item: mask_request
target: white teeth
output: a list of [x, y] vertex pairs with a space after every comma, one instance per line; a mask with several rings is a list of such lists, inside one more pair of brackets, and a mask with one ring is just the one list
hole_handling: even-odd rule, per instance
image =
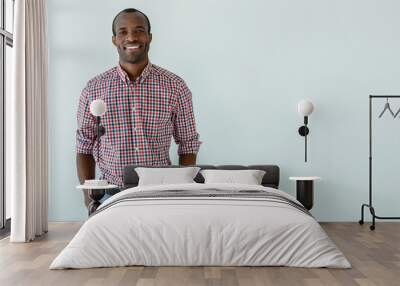
[[130, 49], [138, 49], [139, 47], [139, 45], [134, 45], [136, 46], [128, 46], [125, 48]]

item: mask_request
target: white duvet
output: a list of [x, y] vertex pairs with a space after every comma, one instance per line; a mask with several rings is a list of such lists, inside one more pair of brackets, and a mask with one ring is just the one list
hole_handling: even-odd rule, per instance
[[260, 190], [281, 195], [297, 203], [293, 197], [279, 190], [260, 186], [231, 184], [180, 184], [174, 185], [136, 187], [123, 191], [106, 200], [99, 208], [103, 210], [89, 218], [72, 240], [50, 265], [50, 269], [108, 267], [134, 265], [158, 266], [271, 266], [351, 268], [350, 264], [313, 217], [288, 204], [254, 198], [215, 198], [211, 197], [159, 198], [136, 200], [127, 200], [112, 204], [119, 198], [135, 192], [177, 190], [202, 190], [209, 188], [231, 191], [246, 190]]

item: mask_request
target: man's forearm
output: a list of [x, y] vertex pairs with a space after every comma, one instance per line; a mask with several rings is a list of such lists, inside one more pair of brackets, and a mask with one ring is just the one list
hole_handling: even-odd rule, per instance
[[[76, 159], [77, 167], [78, 179], [79, 177], [80, 184], [84, 184], [85, 180], [90, 179], [94, 179], [95, 177], [95, 162], [93, 156], [90, 154], [85, 154], [77, 153]], [[88, 190], [83, 190], [84, 198], [84, 202], [86, 206], [87, 207], [88, 207], [91, 201], [90, 197], [89, 196]]]
[[196, 154], [183, 154], [179, 156], [179, 165], [183, 165], [185, 166], [192, 165], [196, 165]]
[[88, 179], [94, 179], [95, 177], [95, 162], [93, 157], [91, 154], [87, 154], [77, 153], [76, 159], [77, 165], [77, 172], [80, 183], [82, 184]]

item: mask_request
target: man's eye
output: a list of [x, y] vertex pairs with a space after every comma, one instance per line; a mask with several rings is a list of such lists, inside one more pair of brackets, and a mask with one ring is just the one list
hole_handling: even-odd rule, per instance
[[126, 35], [127, 33], [127, 31], [120, 31], [119, 30], [118, 35]]

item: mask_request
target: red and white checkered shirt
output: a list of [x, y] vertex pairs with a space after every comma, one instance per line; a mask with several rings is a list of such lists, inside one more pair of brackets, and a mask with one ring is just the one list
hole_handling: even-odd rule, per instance
[[[76, 141], [76, 153], [92, 154], [102, 174], [103, 178], [116, 185], [123, 186], [123, 170], [126, 165], [133, 164], [155, 166], [170, 165], [169, 150], [172, 135], [178, 146], [178, 154], [197, 154], [200, 145], [199, 136], [196, 131], [191, 92], [181, 78], [174, 74], [149, 62], [141, 75], [135, 81], [131, 81], [126, 73], [119, 65], [91, 79], [83, 90], [80, 97], [77, 118], [78, 123]], [[101, 118], [101, 122], [107, 132], [101, 138], [100, 147], [96, 139], [96, 119], [89, 111], [90, 103], [96, 99], [103, 99], [107, 106], [107, 111]], [[99, 147], [100, 158], [96, 155]]]

